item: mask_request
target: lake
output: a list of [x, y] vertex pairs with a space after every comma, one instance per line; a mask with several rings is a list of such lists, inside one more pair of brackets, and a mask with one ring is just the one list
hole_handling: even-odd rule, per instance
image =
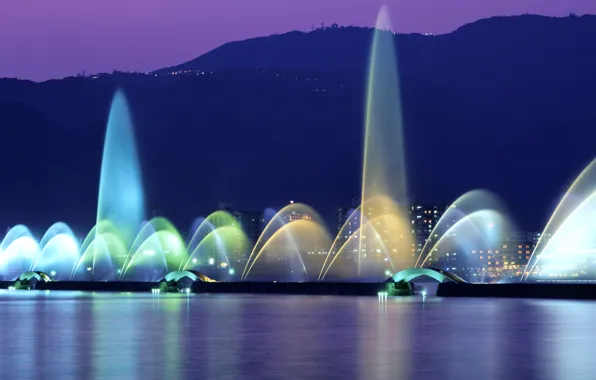
[[596, 327], [592, 325], [596, 310], [596, 302], [537, 300], [469, 299], [409, 298], [393, 299], [381, 304], [376, 297], [210, 295], [101, 293], [24, 291], [0, 291], [0, 379], [144, 379], [417, 379], [530, 379], [593, 380], [596, 375], [596, 358], [592, 349], [596, 343]]

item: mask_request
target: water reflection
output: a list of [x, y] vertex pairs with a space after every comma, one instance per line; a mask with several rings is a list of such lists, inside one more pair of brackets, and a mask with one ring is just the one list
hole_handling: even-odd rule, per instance
[[90, 379], [123, 378], [132, 380], [171, 379], [275, 379], [279, 378], [424, 379], [448, 378], [471, 379], [544, 379], [548, 380], [591, 379], [596, 367], [590, 349], [596, 333], [590, 318], [596, 311], [596, 303], [524, 300], [445, 300], [429, 298], [426, 303], [410, 298], [379, 303], [375, 297], [246, 296], [172, 295], [108, 294], [53, 292], [0, 292], [0, 319], [4, 324], [0, 332], [0, 379]]
[[593, 320], [594, 302], [571, 302], [559, 301], [540, 306], [547, 322], [544, 324], [550, 326], [551, 333], [543, 339], [542, 349], [544, 350], [543, 355], [548, 365], [546, 370], [554, 375], [556, 379], [591, 380], [595, 378], [594, 369], [596, 367], [593, 350], [594, 342], [594, 325]]
[[419, 309], [423, 304], [417, 302], [413, 304], [407, 299], [392, 300], [391, 304], [387, 302], [378, 303], [376, 313], [371, 313], [370, 304], [367, 299], [360, 299], [358, 303], [358, 316], [359, 322], [357, 348], [359, 352], [360, 379], [404, 379], [408, 377], [410, 370], [409, 366], [411, 361], [410, 331], [412, 324], [412, 314], [415, 309]]
[[94, 379], [125, 378], [129, 374], [134, 373], [135, 365], [139, 363], [138, 352], [141, 341], [141, 334], [143, 334], [142, 339], [150, 338], [147, 333], [137, 327], [144, 318], [134, 318], [136, 306], [129, 297], [106, 299], [96, 295], [92, 299], [93, 331], [92, 340], [93, 344], [92, 353]]
[[[550, 339], [546, 336], [539, 336], [546, 333], [550, 330], [542, 307], [544, 303], [540, 301], [536, 302], [531, 300], [519, 302], [505, 302], [497, 310], [496, 319], [501, 320], [507, 320], [507, 326], [503, 326], [495, 335], [494, 346], [495, 355], [498, 361], [497, 370], [497, 378], [510, 379], [514, 378], [527, 379], [537, 379], [548, 378], [549, 371], [547, 363], [540, 365], [527, 365], [527, 363], [539, 363], [542, 357], [540, 352], [544, 341]], [[512, 315], [523, 316], [523, 318], [508, 318]], [[510, 342], [517, 342], [511, 345]]]

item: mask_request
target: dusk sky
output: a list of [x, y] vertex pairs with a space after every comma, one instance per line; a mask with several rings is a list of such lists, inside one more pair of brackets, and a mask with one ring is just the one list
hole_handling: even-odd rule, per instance
[[[190, 60], [226, 42], [294, 30], [309, 30], [314, 25], [337, 23], [341, 25], [372, 26], [382, 0], [109, 0], [2, 0], [0, 7], [0, 77], [14, 77], [38, 80], [74, 75], [84, 70], [89, 73], [117, 70], [148, 71]], [[422, 32], [443, 33], [451, 31], [465, 23], [496, 15], [515, 15], [525, 13], [560, 16], [573, 12], [579, 14], [596, 13], [596, 2], [591, 0], [391, 0], [385, 2], [389, 8], [395, 29], [400, 32]]]

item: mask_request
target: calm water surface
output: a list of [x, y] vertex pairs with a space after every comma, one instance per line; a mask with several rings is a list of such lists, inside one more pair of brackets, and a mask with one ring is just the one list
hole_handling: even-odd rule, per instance
[[595, 302], [476, 299], [402, 299], [379, 303], [376, 297], [193, 295], [98, 294], [67, 292], [28, 292], [0, 293], [0, 379], [168, 379], [451, 379], [549, 379], [576, 380], [596, 378], [596, 328], [593, 323], [596, 307]]

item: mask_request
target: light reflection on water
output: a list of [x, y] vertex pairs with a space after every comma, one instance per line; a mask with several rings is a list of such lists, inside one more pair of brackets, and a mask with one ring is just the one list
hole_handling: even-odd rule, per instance
[[110, 294], [66, 292], [0, 292], [0, 379], [20, 378], [55, 379], [277, 379], [281, 378], [408, 379], [593, 379], [596, 368], [591, 349], [596, 337], [596, 328], [591, 322], [596, 310], [596, 303], [568, 301], [461, 299], [429, 299], [424, 303], [414, 299], [390, 300], [382, 304], [374, 297], [192, 295]]

